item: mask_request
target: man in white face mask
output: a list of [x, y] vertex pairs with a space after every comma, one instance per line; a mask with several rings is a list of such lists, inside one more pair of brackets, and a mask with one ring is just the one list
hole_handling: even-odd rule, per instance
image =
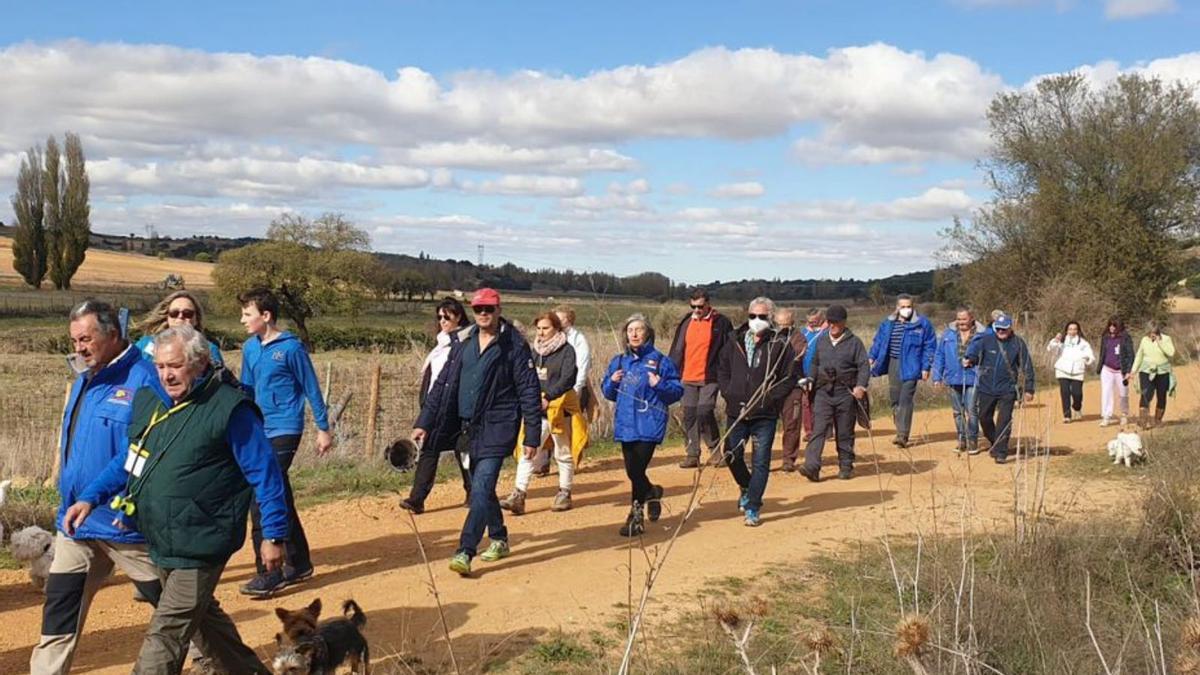
[[902, 293], [897, 297], [896, 311], [884, 319], [876, 333], [869, 355], [872, 377], [888, 375], [890, 400], [897, 433], [892, 443], [901, 448], [909, 446], [913, 411], [913, 402], [918, 381], [929, 379], [936, 350], [937, 334], [932, 324], [927, 318], [916, 313], [912, 296]]
[[[797, 377], [795, 354], [787, 335], [778, 334], [771, 324], [776, 305], [768, 298], [760, 297], [750, 302], [747, 323], [737, 329], [726, 339], [718, 360], [718, 388], [726, 403], [728, 430], [725, 449], [725, 455], [729, 468], [741, 490], [739, 509], [744, 512], [745, 524], [754, 528], [760, 524], [760, 511], [770, 469], [771, 451], [778, 421], [784, 403], [795, 386]], [[748, 468], [745, 459], [746, 446], [753, 441], [752, 469]]]

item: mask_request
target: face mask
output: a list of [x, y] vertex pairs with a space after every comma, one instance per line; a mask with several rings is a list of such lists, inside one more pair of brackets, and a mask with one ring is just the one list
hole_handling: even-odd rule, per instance
[[911, 318], [913, 314], [913, 308], [909, 307], [899, 309], [899, 314], [903, 319], [907, 320]]
[[759, 318], [754, 318], [749, 321], [748, 324], [750, 331], [755, 334], [768, 330], [771, 326], [770, 322]]

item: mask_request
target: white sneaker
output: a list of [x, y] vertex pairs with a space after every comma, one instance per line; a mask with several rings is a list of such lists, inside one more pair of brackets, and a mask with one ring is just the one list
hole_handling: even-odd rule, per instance
[[1125, 414], [1120, 417], [1120, 425], [1123, 427], [1127, 425], [1128, 423], [1128, 418]]
[[1107, 417], [1103, 417], [1101, 421], [1099, 426], [1104, 427], [1108, 427], [1111, 423], [1111, 418]]

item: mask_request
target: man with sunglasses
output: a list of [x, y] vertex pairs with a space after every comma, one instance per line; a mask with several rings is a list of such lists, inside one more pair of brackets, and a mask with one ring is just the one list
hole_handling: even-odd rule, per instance
[[970, 342], [962, 362], [965, 368], [977, 368], [976, 377], [978, 415], [981, 429], [991, 445], [989, 452], [997, 464], [1004, 464], [1008, 453], [1008, 444], [1011, 434], [1013, 408], [1022, 389], [1025, 403], [1032, 402], [1035, 389], [1035, 373], [1025, 340], [1014, 334], [1012, 318], [1002, 313], [992, 324], [993, 333], [983, 333]]
[[463, 576], [471, 575], [471, 563], [486, 530], [492, 544], [479, 557], [486, 562], [497, 561], [510, 555], [507, 532], [495, 489], [504, 458], [511, 454], [523, 421], [525, 431], [523, 452], [528, 459], [535, 456], [541, 440], [541, 389], [528, 343], [500, 313], [500, 294], [489, 288], [481, 288], [473, 295], [471, 305], [476, 324], [458, 332], [447, 361], [425, 400], [412, 433], [414, 443], [443, 447], [451, 437], [466, 454], [471, 476], [470, 507], [450, 569]]
[[716, 396], [718, 391], [718, 361], [728, 335], [733, 331], [732, 323], [712, 307], [708, 293], [702, 289], [696, 289], [691, 295], [690, 304], [691, 312], [683, 318], [676, 330], [669, 357], [681, 372], [684, 391], [682, 401], [684, 426], [687, 439], [686, 456], [679, 467], [694, 468], [699, 466], [700, 447], [702, 435], [711, 455], [715, 453], [719, 437], [715, 411]]

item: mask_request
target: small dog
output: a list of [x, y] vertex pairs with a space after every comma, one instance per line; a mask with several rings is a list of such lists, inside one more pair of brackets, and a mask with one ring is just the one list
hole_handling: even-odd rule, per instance
[[11, 540], [11, 552], [13, 557], [29, 566], [29, 575], [35, 587], [44, 592], [54, 554], [54, 535], [37, 526], [29, 526], [13, 533]]
[[275, 636], [279, 651], [271, 663], [275, 675], [332, 675], [341, 664], [348, 663], [352, 672], [361, 675], [370, 675], [369, 645], [360, 631], [366, 623], [366, 616], [354, 600], [346, 600], [342, 605], [343, 617], [318, 623], [321, 607], [321, 599], [317, 599], [304, 608], [295, 612], [276, 607], [276, 613], [283, 625], [283, 631]]
[[1116, 438], [1108, 442], [1107, 446], [1109, 456], [1114, 458], [1113, 464], [1123, 464], [1127, 467], [1131, 467], [1133, 463], [1144, 460], [1143, 445], [1140, 437], [1135, 431], [1120, 431]]

